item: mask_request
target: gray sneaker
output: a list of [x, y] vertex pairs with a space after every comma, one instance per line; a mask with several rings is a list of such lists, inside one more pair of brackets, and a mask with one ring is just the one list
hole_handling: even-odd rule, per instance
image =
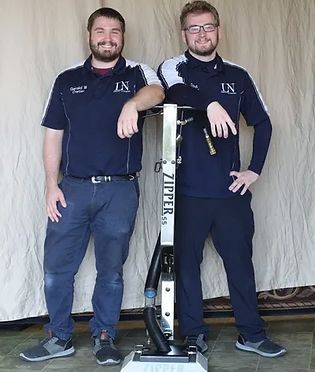
[[99, 336], [94, 338], [94, 348], [93, 352], [96, 357], [97, 363], [101, 365], [116, 365], [121, 363], [122, 358], [120, 353], [114, 344], [114, 342], [106, 330], [102, 330]]
[[52, 334], [48, 334], [50, 335], [43, 340], [39, 344], [24, 351], [20, 353], [20, 357], [24, 360], [31, 362], [44, 361], [50, 359], [62, 357], [68, 357], [74, 354], [75, 350], [72, 344], [71, 337], [67, 340], [63, 340]]
[[208, 349], [208, 347], [206, 339], [203, 333], [198, 335], [186, 336], [184, 343], [186, 345], [187, 349], [190, 347], [196, 347], [199, 352], [201, 353], [205, 353]]
[[237, 349], [244, 351], [253, 352], [260, 355], [264, 357], [278, 357], [283, 355], [287, 352], [285, 348], [282, 347], [282, 346], [275, 343], [271, 340], [267, 338], [259, 342], [254, 343], [246, 340], [242, 335], [239, 335], [238, 339], [235, 345]]

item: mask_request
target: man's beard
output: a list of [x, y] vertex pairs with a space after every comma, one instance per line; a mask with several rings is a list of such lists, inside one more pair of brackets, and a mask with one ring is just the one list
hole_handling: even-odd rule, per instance
[[189, 47], [189, 49], [197, 55], [202, 56], [211, 56], [216, 49], [216, 46], [211, 46], [210, 48], [202, 50], [195, 48]]
[[[96, 44], [92, 44], [91, 39], [89, 42], [90, 49], [92, 54], [95, 59], [101, 62], [111, 62], [117, 59], [120, 55], [124, 45], [124, 44], [123, 40], [122, 43], [121, 47], [117, 48], [117, 44], [113, 42], [101, 42]], [[110, 44], [112, 46], [116, 48], [112, 50], [100, 49], [101, 46], [106, 44]]]
[[188, 43], [188, 41], [186, 37], [186, 42], [188, 46], [189, 50], [190, 50], [197, 55], [202, 56], [211, 56], [215, 51], [218, 45], [218, 38], [215, 43], [214, 45], [210, 39], [210, 45], [207, 49], [203, 49], [199, 47], [192, 43]]

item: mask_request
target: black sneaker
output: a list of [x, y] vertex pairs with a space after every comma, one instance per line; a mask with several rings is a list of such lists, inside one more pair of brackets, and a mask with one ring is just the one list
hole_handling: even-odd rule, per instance
[[246, 340], [242, 335], [239, 335], [238, 340], [235, 345], [239, 350], [253, 352], [258, 354], [264, 357], [278, 357], [283, 355], [286, 353], [286, 349], [282, 347], [282, 346], [275, 343], [271, 340], [267, 338], [259, 342], [254, 343]]
[[200, 334], [195, 336], [196, 335], [188, 336], [186, 337], [184, 343], [186, 345], [187, 349], [190, 347], [196, 347], [199, 352], [201, 353], [205, 353], [208, 349], [208, 347], [206, 339], [204, 335], [202, 334]]
[[62, 357], [68, 357], [74, 354], [75, 350], [72, 344], [71, 337], [67, 340], [63, 340], [51, 333], [50, 335], [43, 340], [37, 345], [26, 350], [20, 353], [20, 357], [24, 360], [32, 362], [40, 361], [44, 361], [50, 359]]
[[113, 339], [109, 335], [106, 330], [103, 330], [98, 337], [94, 338], [94, 348], [93, 352], [96, 357], [97, 363], [101, 365], [116, 365], [121, 363], [122, 358], [119, 351], [114, 344]]

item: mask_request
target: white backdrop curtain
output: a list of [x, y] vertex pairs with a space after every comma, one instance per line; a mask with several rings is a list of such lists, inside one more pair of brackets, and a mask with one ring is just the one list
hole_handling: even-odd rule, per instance
[[[42, 261], [46, 222], [42, 157], [43, 130], [39, 125], [47, 96], [54, 78], [58, 72], [86, 58], [89, 53], [85, 29], [88, 15], [100, 6], [112, 6], [122, 13], [127, 23], [126, 43], [124, 55], [130, 59], [142, 61], [156, 68], [161, 61], [184, 50], [180, 36], [178, 16], [185, 0], [111, 0], [106, 1], [86, 0], [0, 0], [0, 49], [1, 53], [0, 68], [0, 192], [2, 200], [0, 210], [0, 322], [46, 314], [43, 287]], [[315, 171], [314, 81], [315, 65], [315, 0], [213, 0], [221, 15], [223, 34], [219, 50], [223, 57], [247, 68], [257, 83], [269, 109], [273, 125], [273, 136], [269, 154], [262, 176], [253, 188], [253, 207], [256, 218], [256, 233], [254, 241], [254, 260], [258, 290], [310, 285], [315, 284], [315, 199], [314, 195]], [[153, 172], [154, 163], [161, 156], [161, 122], [157, 119], [149, 119], [145, 126], [143, 169], [141, 176], [141, 201], [135, 231], [132, 238], [129, 257], [124, 269], [125, 289], [123, 308], [143, 307], [143, 288], [149, 263], [159, 231], [160, 196], [160, 176]], [[227, 285], [222, 263], [209, 240], [205, 251], [202, 273], [205, 299], [228, 294]], [[93, 247], [91, 243], [76, 280], [73, 312], [91, 311], [91, 298], [95, 277]], [[244, 168], [249, 163], [252, 131], [244, 125], [241, 131], [242, 160]]]

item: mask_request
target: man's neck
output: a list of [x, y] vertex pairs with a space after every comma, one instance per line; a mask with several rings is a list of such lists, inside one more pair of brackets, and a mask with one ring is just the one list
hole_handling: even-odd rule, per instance
[[211, 55], [207, 56], [202, 56], [197, 54], [193, 52], [189, 49], [189, 53], [195, 58], [203, 62], [209, 62], [213, 60], [216, 56], [216, 51], [214, 51]]
[[115, 60], [108, 62], [106, 62], [100, 61], [94, 58], [94, 56], [92, 56], [92, 60], [91, 63], [94, 68], [101, 69], [106, 69], [113, 68], [116, 64], [119, 59], [119, 57], [118, 56]]

